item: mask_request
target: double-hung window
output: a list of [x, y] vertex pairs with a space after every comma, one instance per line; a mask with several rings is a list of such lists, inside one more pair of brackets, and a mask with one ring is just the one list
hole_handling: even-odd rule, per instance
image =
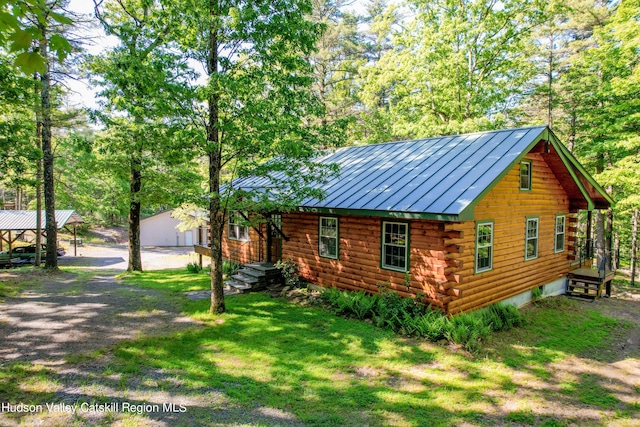
[[249, 241], [249, 228], [245, 225], [241, 225], [242, 220], [242, 216], [237, 212], [233, 212], [229, 214], [228, 225], [228, 236], [230, 240]]
[[531, 161], [527, 160], [523, 160], [520, 164], [520, 191], [531, 191], [532, 181], [532, 165]]
[[565, 235], [566, 215], [556, 215], [555, 232], [555, 251], [556, 253], [564, 251], [565, 247]]
[[338, 232], [338, 218], [332, 217], [320, 217], [319, 232], [319, 255], [323, 257], [334, 259], [338, 259], [338, 241], [339, 237]]
[[527, 218], [526, 223], [525, 255], [525, 260], [529, 260], [534, 259], [538, 257], [538, 236], [539, 220], [536, 216], [535, 218]]
[[382, 234], [382, 268], [404, 272], [408, 271], [409, 243], [409, 225], [405, 223], [389, 222], [383, 221]]
[[476, 235], [476, 247], [475, 272], [478, 273], [491, 270], [492, 268], [493, 246], [493, 241], [494, 227], [493, 222], [487, 221], [477, 222]]

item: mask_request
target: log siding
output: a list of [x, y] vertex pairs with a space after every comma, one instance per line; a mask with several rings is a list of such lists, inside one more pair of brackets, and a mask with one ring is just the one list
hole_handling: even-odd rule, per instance
[[[567, 224], [577, 224], [576, 212], [570, 212], [570, 200], [560, 183], [541, 155], [537, 153], [529, 153], [525, 159], [531, 161], [532, 180], [531, 191], [520, 191], [520, 165], [514, 167], [475, 207], [475, 219], [480, 222], [486, 218], [492, 218], [494, 225], [494, 254], [492, 271], [476, 273], [474, 268], [475, 250], [468, 251], [460, 256], [464, 266], [460, 273], [465, 279], [458, 286], [462, 293], [462, 297], [452, 301], [448, 308], [450, 313], [474, 310], [514, 296], [566, 276], [571, 268], [570, 264], [573, 257], [568, 251], [556, 252], [556, 216], [565, 215]], [[526, 229], [527, 219], [538, 218], [538, 240], [537, 257], [526, 260]], [[566, 227], [564, 239], [565, 248], [571, 249], [576, 240], [576, 227]], [[459, 225], [458, 229], [468, 235], [475, 235], [475, 222], [468, 221]]]
[[320, 215], [313, 213], [294, 212], [283, 215], [283, 230], [289, 237], [289, 241], [283, 242], [283, 258], [293, 260], [300, 268], [300, 273], [305, 279], [326, 287], [336, 287], [347, 290], [363, 290], [370, 293], [377, 293], [383, 284], [403, 296], [408, 297], [420, 296], [428, 304], [433, 304], [443, 308], [459, 292], [453, 287], [457, 284], [454, 272], [460, 267], [461, 263], [451, 257], [447, 249], [447, 241], [452, 236], [459, 239], [461, 233], [445, 231], [445, 223], [434, 221], [417, 221], [405, 222], [410, 241], [409, 249], [409, 273], [390, 270], [382, 268], [382, 223], [387, 221], [377, 217], [365, 217], [350, 215], [339, 215], [339, 255], [337, 260], [321, 257], [318, 252], [318, 223]]

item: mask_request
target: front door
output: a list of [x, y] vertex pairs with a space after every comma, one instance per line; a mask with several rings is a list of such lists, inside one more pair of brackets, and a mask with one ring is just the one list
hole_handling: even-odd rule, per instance
[[276, 263], [282, 259], [282, 236], [279, 230], [282, 230], [282, 216], [279, 214], [271, 214], [267, 223], [267, 262]]

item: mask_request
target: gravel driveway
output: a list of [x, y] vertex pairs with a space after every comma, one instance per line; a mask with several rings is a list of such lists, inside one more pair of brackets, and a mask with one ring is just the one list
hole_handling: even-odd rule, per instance
[[[66, 250], [67, 254], [63, 257], [59, 257], [58, 261], [60, 266], [72, 266], [89, 267], [96, 269], [123, 271], [127, 269], [128, 257], [128, 245], [106, 245], [86, 244], [77, 248], [77, 256], [74, 256], [74, 248], [72, 247]], [[141, 256], [144, 270], [152, 270], [185, 267], [188, 263], [197, 261], [197, 256], [194, 252], [193, 247], [144, 247], [141, 252]]]

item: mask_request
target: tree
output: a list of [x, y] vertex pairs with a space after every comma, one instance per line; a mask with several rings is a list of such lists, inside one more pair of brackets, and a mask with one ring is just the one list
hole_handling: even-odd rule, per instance
[[[99, 93], [105, 100], [104, 104], [105, 110], [98, 115], [112, 133], [107, 138], [111, 153], [121, 159], [113, 165], [127, 164], [129, 176], [129, 271], [142, 271], [140, 244], [140, 224], [142, 205], [145, 194], [143, 186], [154, 182], [151, 178], [153, 170], [176, 161], [186, 161], [190, 154], [188, 142], [175, 137], [186, 124], [182, 118], [186, 115], [180, 109], [190, 73], [180, 55], [171, 51], [170, 46], [172, 25], [166, 10], [160, 2], [139, 0], [96, 2], [96, 14], [108, 34], [118, 37], [120, 45], [101, 56], [93, 58], [90, 65], [95, 81], [104, 89]], [[166, 184], [167, 191], [172, 188]]]
[[522, 59], [527, 47], [532, 28], [540, 23], [542, 15], [535, 1], [503, 1], [498, 8], [495, 2], [476, 0], [454, 1], [441, 0], [433, 2], [411, 1], [408, 5], [414, 17], [393, 37], [394, 49], [382, 55], [372, 74], [376, 77], [374, 83], [363, 88], [368, 98], [367, 108], [381, 104], [386, 106], [395, 138], [448, 134], [500, 127], [506, 123], [505, 116], [518, 98], [525, 82], [529, 80], [534, 70], [528, 62]]
[[[209, 163], [208, 202], [211, 236], [211, 277], [212, 291], [210, 311], [218, 314], [225, 311], [222, 276], [222, 237], [227, 211], [239, 208], [255, 211], [267, 211], [285, 207], [291, 208], [303, 197], [318, 193], [307, 186], [310, 181], [322, 176], [308, 160], [315, 155], [315, 148], [327, 145], [311, 117], [322, 114], [321, 106], [311, 92], [311, 70], [307, 61], [321, 32], [321, 26], [307, 19], [312, 11], [310, 3], [304, 0], [257, 0], [246, 2], [211, 0], [206, 3], [188, 0], [172, 3], [177, 9], [182, 31], [177, 40], [187, 55], [202, 64], [207, 82], [197, 88], [198, 98], [194, 100], [194, 111], [200, 113], [194, 118], [202, 132], [201, 145]], [[242, 189], [223, 181], [223, 172], [228, 179], [251, 175], [264, 176], [269, 182], [264, 189]], [[278, 170], [285, 179], [279, 180], [272, 174]]]
[[356, 84], [359, 68], [366, 62], [364, 40], [358, 28], [361, 19], [352, 13], [345, 12], [343, 9], [347, 3], [345, 0], [313, 0], [313, 21], [323, 25], [325, 29], [316, 44], [316, 50], [312, 54], [310, 58], [315, 77], [313, 88], [324, 108], [324, 113], [321, 119], [323, 125], [333, 124], [338, 131], [332, 141], [332, 146], [339, 146], [343, 144], [343, 131], [349, 125], [355, 122], [357, 113], [357, 94]]
[[55, 219], [54, 159], [52, 141], [52, 105], [51, 100], [52, 68], [56, 62], [62, 62], [72, 50], [71, 44], [64, 35], [66, 30], [73, 22], [66, 14], [64, 8], [68, 2], [64, 0], [15, 0], [0, 4], [0, 8], [7, 25], [1, 34], [4, 42], [10, 41], [9, 50], [16, 54], [15, 64], [28, 74], [37, 73], [39, 81], [39, 100], [37, 108], [39, 121], [37, 125], [41, 142], [45, 209], [47, 241], [46, 260], [45, 265], [46, 269], [57, 269], [57, 225]]

